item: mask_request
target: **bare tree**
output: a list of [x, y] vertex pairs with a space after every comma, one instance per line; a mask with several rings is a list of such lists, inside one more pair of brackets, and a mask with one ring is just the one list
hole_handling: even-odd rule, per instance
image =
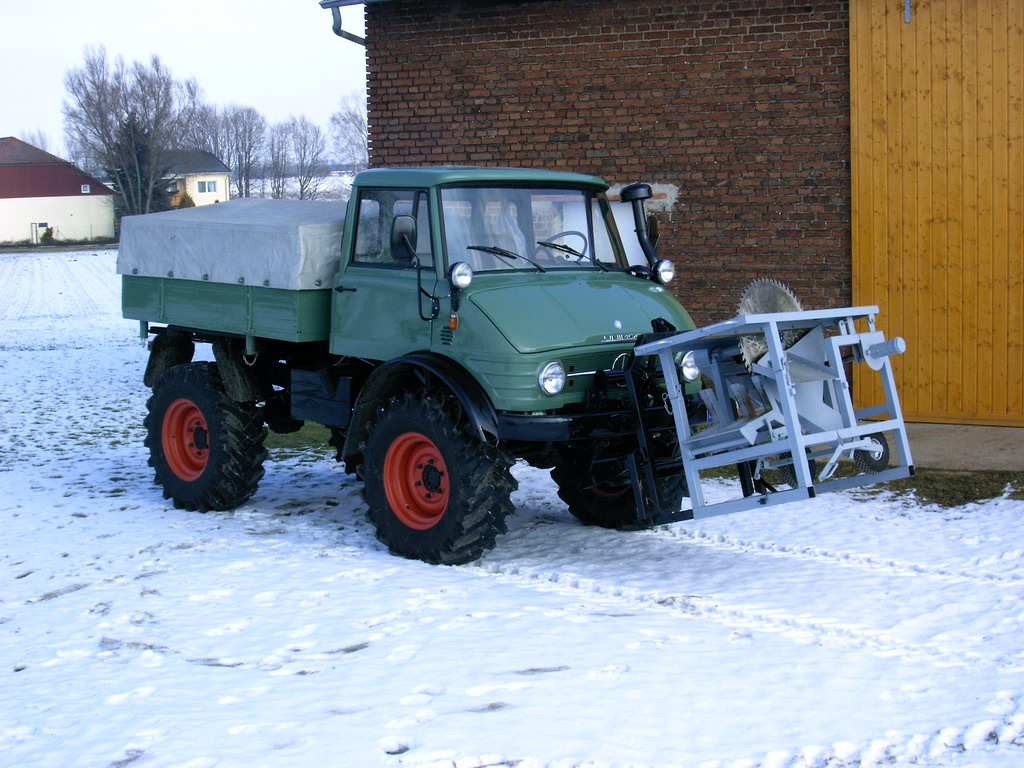
[[202, 104], [197, 106], [192, 119], [184, 126], [184, 130], [178, 141], [178, 148], [199, 149], [210, 152], [219, 159], [224, 160], [228, 142], [223, 113], [215, 106]]
[[329, 173], [326, 157], [326, 139], [320, 128], [304, 116], [273, 125], [269, 130], [267, 141], [262, 183], [269, 186], [269, 195], [273, 198], [295, 197], [306, 200], [317, 199], [322, 196], [321, 188]]
[[351, 164], [357, 171], [368, 167], [368, 126], [366, 100], [363, 94], [351, 93], [341, 98], [339, 110], [332, 115], [330, 121], [331, 142], [335, 160], [341, 163]]
[[277, 123], [270, 130], [267, 143], [266, 161], [263, 176], [264, 183], [269, 183], [269, 194], [271, 198], [280, 199], [285, 198], [286, 186], [292, 164], [288, 123]]
[[189, 126], [182, 140], [182, 146], [206, 150], [230, 167], [233, 197], [249, 197], [253, 195], [267, 140], [267, 121], [255, 108], [237, 105], [229, 105], [223, 108], [203, 104], [197, 109], [195, 118]]
[[256, 173], [267, 141], [267, 120], [254, 108], [234, 105], [226, 108], [221, 116], [226, 142], [224, 154], [219, 156], [229, 165], [236, 197], [252, 197]]
[[72, 100], [63, 103], [66, 139], [70, 153], [77, 164], [88, 170], [101, 171], [117, 132], [119, 118], [118, 114], [121, 98], [118, 92], [121, 85], [111, 73], [104, 48], [97, 50], [87, 50], [84, 65], [81, 69], [68, 71], [65, 76], [65, 86]]
[[297, 118], [291, 118], [288, 123], [289, 138], [294, 166], [294, 174], [298, 187], [298, 199], [303, 200], [312, 200], [320, 197], [322, 184], [329, 174], [326, 155], [326, 138], [321, 129], [304, 116]]
[[168, 152], [177, 146], [200, 103], [201, 91], [194, 80], [176, 81], [155, 55], [147, 66], [136, 61], [129, 67], [120, 56], [111, 66], [104, 48], [86, 50], [83, 67], [68, 71], [64, 79], [68, 97], [63, 106], [68, 148], [85, 167], [109, 173], [122, 200], [126, 214], [148, 213], [160, 202], [169, 165]]

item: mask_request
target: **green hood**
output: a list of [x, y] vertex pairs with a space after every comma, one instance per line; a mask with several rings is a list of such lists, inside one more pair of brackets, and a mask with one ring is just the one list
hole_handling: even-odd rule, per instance
[[481, 288], [472, 292], [468, 299], [482, 311], [520, 353], [529, 353], [580, 346], [630, 342], [639, 334], [651, 332], [653, 318], [664, 318], [681, 330], [693, 329], [693, 324], [687, 313], [667, 290], [649, 281], [617, 273], [598, 275], [589, 272], [585, 278], [552, 275], [548, 272], [529, 283]]

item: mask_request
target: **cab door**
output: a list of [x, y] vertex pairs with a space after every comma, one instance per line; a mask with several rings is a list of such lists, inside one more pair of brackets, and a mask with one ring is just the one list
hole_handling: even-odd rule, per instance
[[[339, 272], [333, 289], [331, 352], [336, 355], [360, 357], [375, 360], [387, 360], [410, 352], [429, 349], [435, 312], [430, 296], [435, 295], [436, 280], [435, 259], [431, 245], [430, 208], [426, 191], [411, 189], [371, 189], [361, 189], [358, 199], [349, 208], [357, 217], [353, 249], [345, 268]], [[415, 221], [415, 231], [409, 239], [415, 254], [415, 259], [404, 244], [391, 242], [396, 217], [402, 217], [405, 225]]]

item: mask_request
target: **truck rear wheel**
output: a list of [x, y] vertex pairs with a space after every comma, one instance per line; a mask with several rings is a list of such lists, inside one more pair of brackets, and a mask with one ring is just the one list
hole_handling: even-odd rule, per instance
[[[551, 476], [558, 487], [558, 495], [566, 504], [571, 514], [585, 524], [620, 530], [639, 530], [653, 526], [648, 520], [641, 521], [635, 502], [632, 484], [614, 484], [599, 481], [588, 469], [589, 461], [567, 458], [551, 470]], [[658, 494], [663, 509], [671, 514], [681, 509], [683, 498], [687, 495], [685, 478], [681, 475], [674, 475], [658, 479]]]
[[149, 464], [155, 469], [155, 480], [163, 489], [164, 495], [178, 508], [203, 511], [232, 509], [248, 500], [256, 490], [264, 473], [263, 465], [266, 455], [263, 443], [267, 433], [256, 404], [238, 403], [226, 395], [215, 363], [196, 362], [170, 367], [157, 381], [147, 405], [148, 412], [145, 422], [147, 434], [145, 443], [150, 452]]
[[517, 485], [509, 470], [511, 462], [505, 454], [469, 435], [463, 424], [438, 396], [406, 394], [391, 398], [369, 427], [363, 471], [367, 517], [375, 527], [378, 539], [394, 554], [435, 564], [462, 564], [476, 559], [494, 546], [497, 535], [506, 531], [505, 517], [512, 512], [511, 494]]

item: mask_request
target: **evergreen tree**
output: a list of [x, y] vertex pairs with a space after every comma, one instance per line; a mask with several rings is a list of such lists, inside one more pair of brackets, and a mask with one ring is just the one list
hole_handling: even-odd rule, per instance
[[112, 181], [112, 187], [122, 200], [125, 213], [129, 215], [146, 212], [156, 212], [170, 209], [170, 196], [167, 183], [168, 169], [166, 165], [155, 162], [151, 138], [148, 131], [141, 125], [134, 112], [129, 112], [119, 127], [113, 144], [115, 164], [105, 169]]

